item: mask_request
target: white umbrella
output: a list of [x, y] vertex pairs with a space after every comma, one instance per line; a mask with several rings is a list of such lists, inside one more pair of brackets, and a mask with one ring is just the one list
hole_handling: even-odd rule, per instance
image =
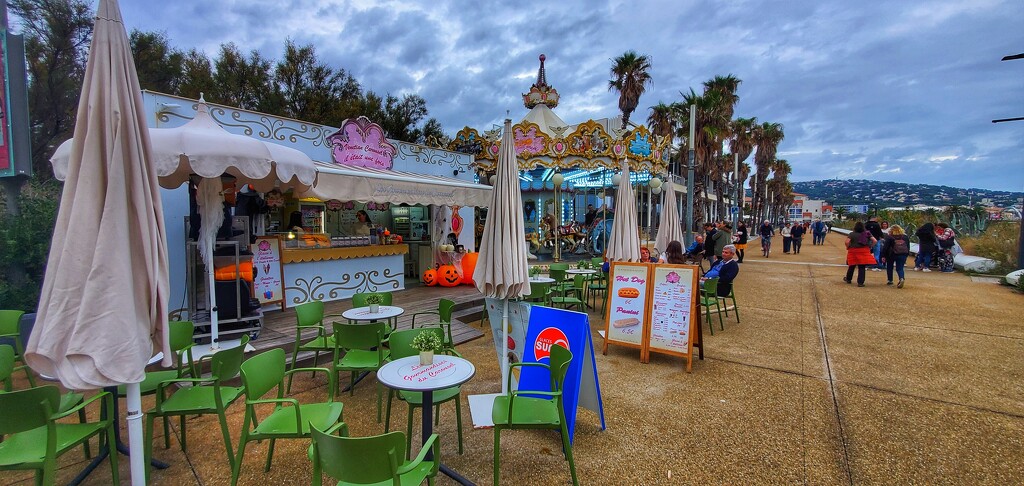
[[[219, 337], [219, 320], [216, 305], [213, 253], [215, 236], [223, 221], [220, 176], [225, 173], [234, 176], [243, 184], [253, 184], [257, 190], [266, 191], [274, 188], [307, 190], [315, 184], [318, 170], [312, 160], [302, 152], [292, 148], [225, 131], [211, 116], [205, 100], [201, 97], [198, 102], [196, 116], [183, 126], [169, 129], [153, 128], [148, 130], [152, 142], [154, 163], [161, 187], [176, 188], [194, 175], [202, 177], [197, 193], [197, 202], [201, 211], [202, 227], [199, 246], [207, 271], [212, 349], [216, 349]], [[56, 178], [63, 180], [67, 171], [72, 139], [58, 147], [51, 160]]]
[[502, 136], [492, 197], [482, 238], [474, 279], [477, 287], [484, 296], [504, 300], [502, 323], [503, 336], [502, 371], [502, 381], [503, 393], [507, 393], [508, 355], [508, 300], [521, 297], [531, 292], [528, 273], [527, 247], [525, 237], [525, 226], [518, 174], [518, 165], [512, 133], [511, 120], [506, 118]]
[[664, 194], [662, 202], [662, 206], [661, 215], [658, 232], [655, 241], [655, 248], [662, 252], [664, 252], [670, 242], [675, 241], [683, 242], [683, 234], [676, 204], [675, 191], [671, 180], [666, 180], [662, 188]]
[[622, 171], [616, 198], [615, 216], [610, 232], [605, 255], [609, 261], [627, 261], [634, 262], [639, 261], [639, 242], [636, 203], [630, 177], [628, 161], [624, 160], [622, 164]]
[[55, 376], [68, 388], [81, 390], [128, 384], [128, 409], [130, 442], [137, 449], [131, 460], [133, 484], [144, 484], [139, 383], [145, 378], [144, 368], [155, 351], [163, 351], [165, 367], [171, 364], [166, 327], [169, 292], [167, 253], [161, 202], [136, 71], [116, 0], [100, 0], [76, 121], [74, 144], [70, 147], [67, 175], [52, 241], [35, 325], [26, 350], [26, 362], [40, 373]]

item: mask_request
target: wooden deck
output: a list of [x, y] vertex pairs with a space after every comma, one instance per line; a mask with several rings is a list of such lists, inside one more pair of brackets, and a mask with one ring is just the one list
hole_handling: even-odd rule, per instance
[[[483, 310], [483, 295], [473, 286], [462, 285], [448, 288], [436, 286], [430, 287], [420, 285], [393, 292], [393, 304], [404, 309], [404, 314], [398, 318], [398, 329], [410, 329], [412, 316], [416, 312], [436, 311], [439, 298], [446, 298], [456, 303], [452, 318], [452, 336], [455, 344], [461, 344], [481, 337], [485, 334], [477, 327], [466, 323], [477, 321]], [[295, 310], [290, 308], [282, 311], [265, 311], [262, 331], [257, 339], [249, 342], [259, 352], [280, 347], [290, 354], [295, 341], [296, 321]], [[352, 307], [350, 298], [325, 303], [325, 315], [340, 314]], [[417, 319], [418, 322], [437, 322], [436, 316], [425, 316]], [[303, 333], [303, 340], [313, 339], [315, 331], [311, 330]], [[314, 353], [300, 353], [299, 360], [311, 359]], [[321, 354], [320, 360], [330, 359], [329, 355]], [[325, 325], [330, 325], [331, 318], [325, 318]]]

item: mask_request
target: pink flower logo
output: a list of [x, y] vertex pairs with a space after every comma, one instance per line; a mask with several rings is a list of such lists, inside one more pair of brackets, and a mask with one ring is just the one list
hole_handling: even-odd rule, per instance
[[270, 250], [270, 245], [269, 241], [263, 240], [258, 244], [258, 249], [261, 251], [266, 251]]
[[679, 283], [681, 279], [678, 273], [677, 273], [673, 271], [666, 275], [666, 281], [669, 283]]

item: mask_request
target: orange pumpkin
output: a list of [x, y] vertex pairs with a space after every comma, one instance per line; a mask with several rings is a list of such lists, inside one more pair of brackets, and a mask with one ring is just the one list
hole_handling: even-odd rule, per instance
[[437, 285], [438, 281], [438, 274], [437, 270], [433, 269], [427, 269], [422, 276], [423, 283], [429, 286], [433, 286]]
[[442, 265], [438, 270], [439, 285], [446, 287], [453, 287], [458, 285], [461, 281], [461, 277], [456, 269], [453, 265]]
[[464, 255], [461, 261], [463, 269], [463, 275], [461, 283], [467, 285], [474, 285], [475, 283], [473, 277], [479, 254], [480, 253], [472, 252]]
[[390, 236], [391, 234], [391, 232], [387, 229], [385, 228], [384, 232], [383, 230], [383, 235], [386, 236]]

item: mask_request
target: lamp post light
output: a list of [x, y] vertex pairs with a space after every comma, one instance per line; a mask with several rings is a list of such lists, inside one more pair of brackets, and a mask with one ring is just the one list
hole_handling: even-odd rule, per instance
[[738, 229], [739, 218], [743, 200], [742, 191], [742, 185], [739, 179], [739, 175], [738, 154], [733, 151], [734, 159], [734, 184], [736, 188], [736, 197], [735, 204], [736, 210], [733, 216], [733, 228]]
[[695, 129], [695, 118], [696, 108], [695, 104], [691, 104], [689, 116], [689, 141], [687, 169], [687, 203], [685, 233], [685, 240], [687, 245], [692, 244], [693, 242], [692, 228], [693, 224], [694, 186], [694, 171], [695, 149], [694, 145]]
[[554, 186], [555, 202], [555, 210], [556, 212], [554, 234], [554, 243], [553, 262], [560, 262], [560, 250], [559, 237], [562, 215], [562, 202], [560, 196], [560, 190], [561, 186], [564, 181], [564, 177], [560, 172], [556, 172], [551, 179]]

